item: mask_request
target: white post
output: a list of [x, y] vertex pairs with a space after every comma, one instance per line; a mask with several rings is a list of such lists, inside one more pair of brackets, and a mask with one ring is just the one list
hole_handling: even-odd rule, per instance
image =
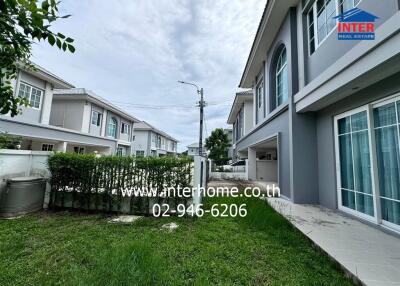
[[251, 180], [256, 180], [257, 178], [256, 173], [257, 169], [256, 164], [257, 166], [256, 157], [256, 150], [253, 148], [248, 148], [248, 179]]
[[247, 158], [245, 161], [245, 179], [248, 180], [249, 180], [249, 161]]

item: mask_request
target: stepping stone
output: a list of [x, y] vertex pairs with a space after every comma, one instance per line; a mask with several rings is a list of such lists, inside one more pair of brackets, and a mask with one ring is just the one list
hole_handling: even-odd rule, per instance
[[162, 225], [162, 229], [169, 231], [167, 232], [172, 232], [176, 230], [179, 226], [175, 223], [174, 222], [170, 223]]
[[120, 216], [113, 218], [108, 221], [109, 223], [126, 224], [131, 224], [138, 220], [142, 218], [142, 216], [127, 215], [123, 215], [121, 216]]

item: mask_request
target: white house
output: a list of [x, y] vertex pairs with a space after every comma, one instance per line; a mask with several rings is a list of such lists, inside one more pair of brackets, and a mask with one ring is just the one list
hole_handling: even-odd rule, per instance
[[[128, 155], [132, 154], [134, 123], [141, 122], [123, 110], [112, 104], [105, 99], [97, 95], [92, 91], [81, 88], [68, 89], [56, 90], [54, 92], [52, 108], [50, 118], [50, 124], [56, 126], [69, 129], [99, 137], [113, 140], [116, 144], [116, 148], [115, 153], [119, 155]], [[85, 153], [85, 146], [70, 144], [68, 152], [78, 148]]]
[[50, 125], [50, 119], [55, 89], [67, 89], [74, 88], [74, 86], [41, 67], [36, 66], [36, 70], [31, 71], [20, 69], [16, 79], [12, 83], [15, 96], [26, 97], [30, 103], [30, 107], [22, 107], [22, 113], [14, 117], [7, 115], [0, 116], [0, 130], [11, 135], [19, 136], [23, 138], [21, 149], [39, 151], [65, 151], [70, 150], [80, 152], [92, 152], [96, 151], [102, 154], [114, 154], [117, 144], [117, 140], [85, 133], [80, 130], [73, 130], [61, 127]]
[[[188, 146], [187, 147], [187, 155], [193, 157], [191, 156], [199, 155], [199, 143], [193, 143]], [[204, 145], [202, 148], [203, 157], [207, 155], [207, 150]]]
[[137, 156], [144, 156], [161, 157], [167, 155], [177, 155], [177, 145], [178, 141], [174, 138], [166, 133], [158, 129], [143, 120], [142, 122], [135, 124], [135, 137], [133, 145], [134, 154]]

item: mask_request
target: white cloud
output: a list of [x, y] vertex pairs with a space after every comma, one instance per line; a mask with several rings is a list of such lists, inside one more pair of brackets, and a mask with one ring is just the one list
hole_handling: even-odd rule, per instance
[[[75, 38], [76, 53], [72, 55], [61, 52], [44, 44], [37, 45], [34, 50], [34, 61], [43, 66], [77, 86], [89, 88], [111, 101], [156, 105], [189, 105], [194, 106], [198, 98], [193, 88], [177, 84], [178, 80], [195, 81], [205, 89], [205, 100], [212, 102], [220, 102], [221, 106], [211, 106], [206, 109], [208, 134], [216, 127], [224, 127], [230, 107], [256, 31], [265, 3], [259, 0], [217, 0], [190, 0], [117, 0], [111, 1], [101, 0], [90, 0], [82, 1], [66, 0], [61, 3], [62, 13], [73, 14], [71, 18], [60, 21], [54, 29]], [[194, 109], [164, 109], [160, 110], [131, 108], [127, 105], [120, 105], [135, 116], [151, 123], [181, 140], [180, 149], [184, 150], [185, 146], [198, 140], [198, 111]]]

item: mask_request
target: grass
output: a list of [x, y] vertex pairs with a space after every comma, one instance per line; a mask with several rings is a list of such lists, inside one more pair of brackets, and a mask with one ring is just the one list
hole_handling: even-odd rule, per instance
[[[170, 218], [161, 219], [145, 218], [131, 225], [116, 225], [107, 223], [107, 219], [97, 215], [83, 215], [67, 213], [40, 213], [13, 220], [0, 220], [0, 285], [351, 285], [351, 281], [344, 277], [343, 273], [324, 255], [312, 247], [308, 240], [264, 202], [256, 199], [213, 199], [206, 201], [207, 207], [214, 203], [247, 203], [248, 216], [244, 218], [214, 218], [209, 215], [198, 219], [188, 219]], [[170, 233], [160, 230], [162, 225], [173, 220], [180, 226], [176, 232]]]

